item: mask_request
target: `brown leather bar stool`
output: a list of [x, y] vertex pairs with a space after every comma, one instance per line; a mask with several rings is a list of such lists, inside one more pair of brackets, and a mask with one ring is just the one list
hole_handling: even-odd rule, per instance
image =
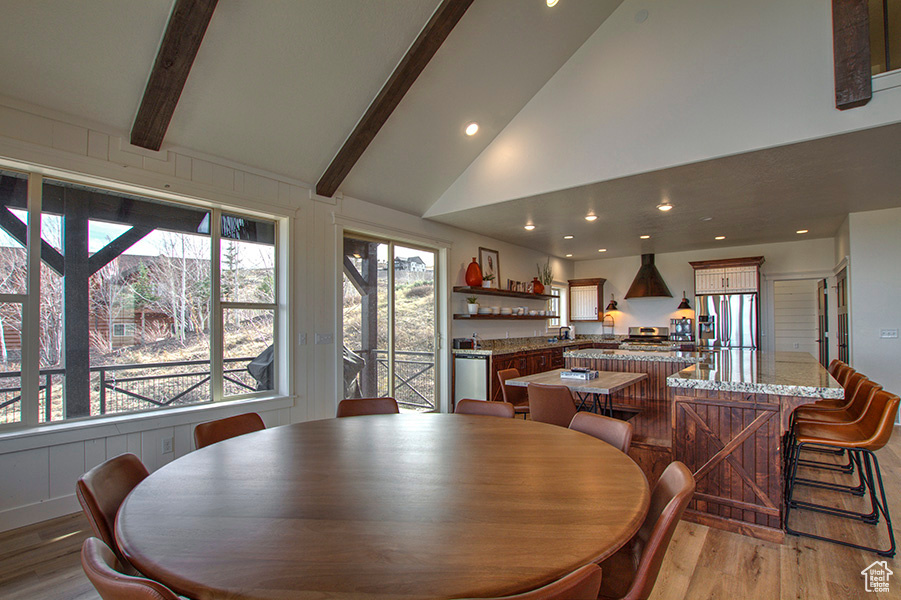
[[838, 367], [835, 375], [833, 376], [840, 385], [844, 386], [848, 378], [855, 370], [847, 364], [845, 364]]
[[[794, 423], [803, 422], [852, 423], [859, 421], [863, 416], [875, 393], [882, 390], [882, 386], [864, 377], [860, 382], [844, 408], [821, 408], [816, 404], [799, 407], [792, 415], [792, 430], [794, 430]], [[854, 463], [849, 456], [848, 463], [840, 465], [804, 459], [800, 459], [802, 465], [851, 473], [854, 469]], [[812, 446], [805, 449], [822, 454], [844, 455], [844, 450]], [[858, 486], [856, 490], [860, 491], [864, 488]], [[856, 373], [851, 377], [856, 377], [860, 373]]]
[[847, 364], [839, 359], [833, 359], [830, 363], [827, 369], [830, 375], [834, 377], [837, 370], [841, 365]]
[[[890, 439], [900, 400], [897, 395], [881, 390], [874, 394], [861, 418], [853, 422], [837, 423], [828, 422], [798, 421], [794, 427], [788, 483], [786, 489], [784, 528], [790, 534], [831, 542], [861, 550], [871, 551], [883, 556], [894, 557], [896, 546], [880, 468], [875, 452], [883, 447]], [[817, 445], [846, 450], [857, 467], [862, 485], [869, 493], [872, 510], [868, 514], [794, 499], [795, 485], [810, 485], [809, 481], [803, 481], [797, 475], [800, 452], [808, 445]], [[890, 540], [890, 547], [886, 549], [865, 546], [808, 532], [793, 529], [789, 523], [792, 509], [809, 510], [875, 525], [884, 517]], [[840, 486], [826, 482], [817, 482], [819, 487], [841, 491], [850, 491], [850, 486]]]
[[502, 396], [504, 401], [512, 404], [517, 415], [521, 414], [525, 420], [530, 411], [528, 393], [526, 387], [514, 386], [508, 386], [505, 382], [509, 379], [520, 377], [520, 372], [514, 368], [499, 370], [497, 373], [500, 384]]

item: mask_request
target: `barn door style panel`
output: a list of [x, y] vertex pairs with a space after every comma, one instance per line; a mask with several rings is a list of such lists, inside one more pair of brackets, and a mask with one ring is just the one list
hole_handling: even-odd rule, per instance
[[674, 396], [673, 426], [678, 435], [673, 435], [673, 458], [686, 464], [694, 474], [697, 486], [695, 495], [689, 506], [689, 518], [712, 525], [714, 520], [728, 529], [766, 539], [781, 540], [782, 488], [782, 473], [780, 455], [781, 415], [780, 404], [767, 400], [772, 397], [730, 392], [713, 392], [684, 389]]

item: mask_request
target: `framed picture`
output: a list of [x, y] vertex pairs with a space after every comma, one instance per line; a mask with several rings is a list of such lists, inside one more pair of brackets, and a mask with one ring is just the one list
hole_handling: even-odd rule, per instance
[[498, 251], [480, 247], [479, 250], [479, 262], [483, 278], [489, 275], [494, 275], [494, 282], [499, 282], [499, 260]]

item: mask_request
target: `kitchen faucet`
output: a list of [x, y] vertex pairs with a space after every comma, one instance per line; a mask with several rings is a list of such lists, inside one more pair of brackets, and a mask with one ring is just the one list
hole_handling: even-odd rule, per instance
[[477, 332], [474, 332], [471, 337], [472, 343], [472, 349], [477, 350], [479, 345], [478, 336]]
[[[570, 339], [570, 336], [572, 328], [568, 326], [560, 326], [558, 330], [558, 339]], [[566, 335], [564, 335], [564, 330], [566, 330]]]

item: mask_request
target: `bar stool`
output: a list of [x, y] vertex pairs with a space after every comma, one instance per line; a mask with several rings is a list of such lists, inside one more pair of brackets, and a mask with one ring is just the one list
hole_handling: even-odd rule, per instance
[[847, 364], [839, 359], [833, 359], [830, 363], [827, 369], [830, 375], [834, 377], [836, 373], [839, 366]]
[[855, 370], [847, 364], [843, 364], [838, 367], [835, 374], [833, 377], [840, 385], [844, 386], [848, 378]]
[[[789, 534], [827, 541], [861, 550], [872, 551], [882, 556], [891, 557], [895, 555], [896, 546], [880, 468], [875, 452], [883, 447], [890, 439], [899, 404], [899, 396], [880, 390], [873, 395], [861, 417], [853, 422], [836, 423], [832, 422], [796, 421], [792, 437], [789, 477], [786, 489], [784, 528]], [[800, 462], [800, 452], [810, 445], [816, 445], [846, 450], [857, 468], [861, 485], [869, 494], [872, 509], [868, 514], [794, 499], [795, 485], [811, 485], [810, 480], [799, 478], [797, 473]], [[881, 515], [885, 520], [890, 540], [890, 548], [883, 549], [855, 544], [847, 541], [794, 529], [788, 524], [792, 509], [803, 509], [877, 525]], [[814, 481], [816, 487], [853, 493], [851, 486]]]

